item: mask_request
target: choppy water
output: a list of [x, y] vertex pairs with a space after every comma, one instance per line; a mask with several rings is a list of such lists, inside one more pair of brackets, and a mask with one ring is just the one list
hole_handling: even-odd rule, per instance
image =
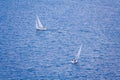
[[[118, 0], [115, 1], [111, 0], [33, 0], [13, 0], [9, 1], [5, 0], [1, 0], [0, 3], [0, 80], [120, 80], [120, 1]], [[35, 24], [36, 14], [39, 16], [41, 21], [48, 29], [47, 31], [36, 31]], [[69, 61], [74, 58], [81, 44], [83, 44], [81, 55], [79, 61], [79, 63], [75, 65], [70, 63]]]

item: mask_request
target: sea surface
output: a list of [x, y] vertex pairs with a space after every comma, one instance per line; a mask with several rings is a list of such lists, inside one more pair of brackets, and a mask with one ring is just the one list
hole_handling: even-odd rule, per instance
[[[0, 80], [120, 80], [120, 0], [0, 0]], [[36, 15], [38, 15], [42, 24], [49, 29], [45, 31], [37, 31], [35, 25]], [[79, 60], [78, 59], [78, 64], [73, 64], [69, 61], [76, 56], [79, 49], [80, 45], [83, 45], [82, 48]]]

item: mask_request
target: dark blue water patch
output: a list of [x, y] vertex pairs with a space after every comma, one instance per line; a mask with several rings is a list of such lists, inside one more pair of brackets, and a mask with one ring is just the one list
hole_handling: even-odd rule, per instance
[[[25, 71], [27, 70], [22, 69], [9, 66], [4, 66], [4, 68], [3, 66], [1, 70], [0, 68], [1, 73], [2, 71], [1, 78], [2, 78], [6, 80], [6, 79], [10, 80], [8, 79], [12, 80], [10, 79], [22, 79], [23, 77], [20, 76], [24, 76], [25, 79], [26, 76], [32, 76], [33, 74], [29, 72]], [[6, 72], [9, 70], [11, 72]], [[14, 77], [17, 76], [17, 78]]]
[[34, 68], [30, 68], [26, 70], [29, 72], [34, 73], [36, 70]]
[[96, 49], [93, 50], [94, 53], [99, 53], [97, 54], [101, 53], [101, 50], [97, 49]]
[[[114, 80], [115, 75], [117, 78], [119, 76], [117, 76], [113, 73], [111, 72], [104, 75], [108, 76], [106, 78], [106, 79], [110, 79]], [[113, 78], [113, 76], [114, 76], [114, 77]]]
[[90, 32], [89, 30], [79, 30], [79, 31], [87, 33], [91, 33]]
[[[2, 21], [6, 21], [7, 17], [5, 14], [3, 15], [1, 15], [0, 18], [0, 23], [5, 23]], [[2, 26], [2, 25], [1, 24], [1, 26]]]

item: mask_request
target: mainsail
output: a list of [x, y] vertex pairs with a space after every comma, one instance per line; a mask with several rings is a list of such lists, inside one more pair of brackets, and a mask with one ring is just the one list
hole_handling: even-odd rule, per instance
[[80, 56], [82, 45], [81, 45], [77, 54], [75, 59], [78, 60]]

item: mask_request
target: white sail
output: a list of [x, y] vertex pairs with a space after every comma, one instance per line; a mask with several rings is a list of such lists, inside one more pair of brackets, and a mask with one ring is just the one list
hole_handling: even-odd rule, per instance
[[39, 30], [46, 30], [45, 26], [44, 28], [40, 21], [39, 17], [37, 15], [36, 25], [36, 29]]
[[75, 59], [78, 60], [80, 56], [82, 45], [81, 45], [77, 54]]

